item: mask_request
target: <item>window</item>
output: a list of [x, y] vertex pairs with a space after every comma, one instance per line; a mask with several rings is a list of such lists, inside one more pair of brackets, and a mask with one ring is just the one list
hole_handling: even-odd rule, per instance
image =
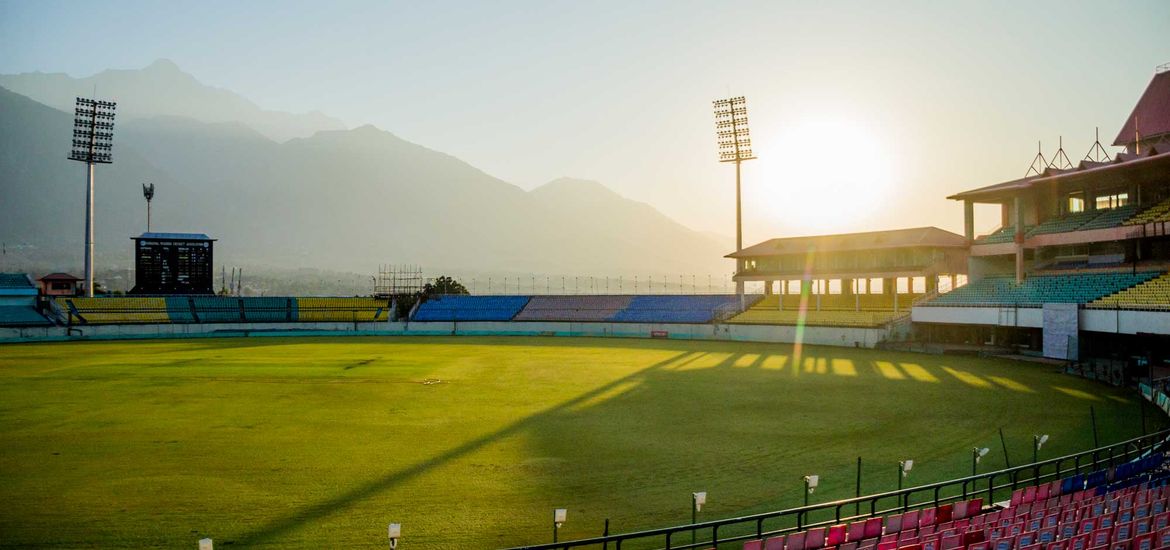
[[828, 281], [828, 294], [842, 294], [842, 279], [832, 279]]
[[879, 278], [871, 278], [868, 285], [870, 294], [882, 294], [884, 290], [883, 287], [883, 279]]
[[1083, 212], [1085, 209], [1085, 201], [1083, 192], [1069, 193], [1067, 208], [1069, 213], [1074, 213]]
[[923, 275], [918, 277], [912, 277], [912, 283], [911, 288], [912, 292], [918, 294], [922, 294], [926, 292], [926, 279]]
[[896, 286], [895, 286], [897, 294], [904, 294], [909, 293], [910, 282], [909, 278], [905, 277], [897, 277], [896, 280]]
[[1101, 210], [1111, 209], [1121, 207], [1128, 204], [1128, 193], [1116, 193], [1112, 194], [1102, 195], [1096, 197], [1095, 202], [1096, 209]]

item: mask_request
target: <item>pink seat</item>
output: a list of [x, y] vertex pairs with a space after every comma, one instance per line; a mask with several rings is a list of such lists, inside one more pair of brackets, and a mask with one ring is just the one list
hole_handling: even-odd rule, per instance
[[847, 530], [847, 541], [859, 541], [865, 538], [865, 521], [857, 521], [848, 525]]
[[743, 546], [743, 550], [763, 550], [763, 541], [758, 539], [754, 540], [745, 541]]
[[844, 524], [828, 527], [825, 544], [828, 546], [837, 546], [846, 541], [846, 534], [847, 526]]
[[[901, 514], [896, 514], [887, 517], [885, 521], [885, 533], [896, 533], [902, 530], [903, 519]], [[849, 526], [851, 530], [856, 523]]]
[[783, 535], [772, 537], [765, 540], [764, 545], [764, 550], [784, 550], [786, 537]]
[[937, 522], [937, 508], [928, 508], [921, 511], [919, 522], [919, 527], [932, 526]]
[[1024, 489], [1022, 497], [1022, 503], [1032, 503], [1036, 500], [1037, 488], [1034, 486], [1029, 486]]
[[788, 535], [787, 540], [787, 550], [804, 550], [805, 546], [806, 532], [801, 532]]
[[881, 536], [882, 532], [882, 518], [871, 518], [866, 520], [864, 530], [864, 538], [875, 538]]
[[817, 550], [825, 547], [826, 537], [826, 528], [819, 528], [807, 531], [804, 548], [807, 550]]

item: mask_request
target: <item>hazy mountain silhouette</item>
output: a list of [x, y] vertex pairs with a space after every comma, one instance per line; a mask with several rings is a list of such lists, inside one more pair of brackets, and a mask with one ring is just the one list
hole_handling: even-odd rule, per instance
[[[729, 267], [721, 258], [728, 246], [679, 224], [645, 204], [626, 199], [595, 182], [562, 178], [529, 192], [491, 176], [454, 157], [406, 141], [374, 127], [327, 131], [278, 143], [241, 122], [206, 123], [173, 115], [119, 121], [116, 133], [113, 165], [97, 167], [96, 234], [99, 262], [129, 266], [131, 237], [145, 229], [145, 215], [140, 183], [155, 182], [154, 230], [203, 231], [217, 238], [217, 261], [372, 272], [379, 263], [419, 263], [428, 267], [523, 273], [644, 274], [719, 273]], [[0, 88], [0, 197], [5, 215], [0, 218], [0, 239], [7, 243], [31, 243], [52, 252], [65, 267], [79, 263], [83, 232], [84, 164], [67, 161], [72, 115]]]
[[118, 102], [119, 115], [123, 120], [164, 115], [181, 116], [204, 122], [240, 122], [277, 141], [309, 136], [317, 131], [345, 128], [341, 122], [318, 112], [295, 114], [264, 110], [248, 100], [232, 92], [202, 84], [193, 76], [184, 72], [170, 60], [160, 59], [142, 69], [124, 70], [107, 70], [89, 77], [74, 78], [62, 73], [28, 73], [0, 76], [0, 86], [61, 110], [72, 112], [76, 96], [91, 97], [96, 87], [98, 99], [111, 99]]

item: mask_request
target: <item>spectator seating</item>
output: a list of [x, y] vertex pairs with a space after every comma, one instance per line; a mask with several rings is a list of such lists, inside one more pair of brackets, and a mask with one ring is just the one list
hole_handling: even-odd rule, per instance
[[164, 298], [166, 305], [168, 315], [172, 323], [192, 323], [196, 321], [193, 311], [194, 311], [190, 298], [185, 297], [168, 297]]
[[23, 273], [0, 273], [0, 289], [36, 289], [27, 275]]
[[249, 322], [284, 322], [297, 320], [297, 310], [295, 306], [295, 299], [284, 297], [244, 297], [239, 298], [243, 313], [244, 321]]
[[[848, 294], [844, 293], [836, 294], [827, 293], [819, 295], [809, 293], [807, 297], [807, 309], [854, 311], [891, 311], [895, 309], [895, 295], [897, 300], [896, 309], [901, 310], [906, 310], [924, 294], [918, 293], [895, 294], [891, 293], [875, 294]], [[803, 297], [799, 294], [768, 295], [752, 306], [754, 308], [776, 310], [776, 309], [795, 310], [799, 308]], [[779, 302], [783, 302], [782, 307], [778, 307]]]
[[90, 298], [74, 297], [70, 298], [62, 297], [56, 299], [57, 303], [70, 318], [73, 324], [89, 324], [93, 325], [112, 324], [170, 323], [171, 319], [168, 313], [166, 300], [162, 298], [130, 297], [98, 297]]
[[241, 303], [239, 297], [203, 296], [190, 297], [194, 315], [197, 322], [206, 323], [236, 323], [244, 321]]
[[[638, 295], [633, 296], [627, 307], [617, 312], [609, 320], [615, 322], [662, 323], [707, 323], [712, 321], [718, 312], [739, 310], [740, 298], [735, 295]], [[760, 299], [759, 294], [745, 297], [746, 304], [751, 305]]]
[[1079, 228], [1078, 230], [1087, 230], [1108, 228], [1120, 226], [1124, 222], [1132, 217], [1138, 212], [1139, 208], [1137, 205], [1128, 205], [1103, 211], [1097, 216]]
[[34, 307], [25, 305], [5, 305], [0, 307], [0, 326], [9, 327], [38, 326], [48, 326], [54, 324], [39, 313]]
[[1170, 274], [1162, 274], [1162, 275], [1116, 293], [1095, 300], [1088, 305], [1091, 307], [1098, 307], [1148, 309], [1170, 309]]
[[[834, 310], [820, 311], [812, 310], [806, 311], [802, 321], [804, 325], [819, 326], [856, 327], [860, 328], [879, 327], [910, 314], [908, 308], [900, 312], [888, 311], [850, 311]], [[727, 322], [737, 324], [753, 324], [796, 325], [801, 322], [801, 316], [798, 310], [782, 310], [754, 307], [732, 318]]]
[[314, 322], [353, 322], [386, 321], [390, 315], [390, 305], [388, 300], [369, 297], [340, 297], [336, 298], [292, 298], [294, 312], [292, 320]]
[[[976, 239], [976, 244], [990, 244], [1009, 243], [1014, 241], [1016, 230], [1015, 225], [1007, 225], [988, 235]], [[1025, 225], [1025, 236], [1034, 226]]]
[[1159, 222], [1170, 221], [1170, 197], [1145, 210], [1137, 214], [1124, 223], [1128, 225], [1138, 225], [1153, 222]]
[[606, 321], [628, 306], [634, 296], [610, 295], [579, 295], [577, 296], [534, 296], [515, 317], [515, 321]]
[[529, 296], [440, 295], [431, 297], [420, 305], [414, 314], [412, 321], [508, 321], [513, 319], [530, 300]]
[[1035, 307], [1048, 303], [1087, 303], [1145, 282], [1158, 276], [1159, 272], [1116, 272], [1045, 275], [1036, 275], [1026, 278], [1022, 284], [1016, 284], [1014, 277], [993, 276], [974, 281], [919, 305], [932, 306], [1005, 306], [1009, 305]]
[[1100, 214], [1096, 211], [1081, 211], [1083, 212], [1070, 213], [1052, 218], [1034, 227], [1027, 232], [1027, 236], [1073, 231], [1078, 229]]
[[1164, 477], [1140, 477], [1146, 473], [1160, 468], [1165, 458], [1161, 453], [1120, 465], [1112, 471], [1104, 470], [1013, 490], [1005, 508], [984, 508], [983, 499], [966, 500], [898, 514], [748, 541], [743, 544], [744, 550], [1133, 550], [1156, 550], [1170, 547], [1170, 494]]

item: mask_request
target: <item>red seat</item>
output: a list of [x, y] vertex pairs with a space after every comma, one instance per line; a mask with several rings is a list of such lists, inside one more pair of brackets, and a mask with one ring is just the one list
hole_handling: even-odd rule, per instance
[[1036, 500], [1037, 488], [1034, 486], [1029, 486], [1024, 489], [1022, 497], [1022, 503], [1026, 504], [1028, 503], [1032, 503]]
[[1156, 514], [1153, 519], [1153, 526], [1155, 530], [1160, 531], [1170, 526], [1170, 512], [1161, 512], [1163, 513]]
[[859, 541], [865, 538], [865, 521], [858, 521], [848, 525], [847, 532], [847, 541]]
[[945, 524], [951, 522], [953, 516], [954, 508], [954, 504], [947, 504], [938, 507], [936, 513], [936, 521], [940, 524]]
[[771, 537], [767, 539], [764, 543], [764, 550], [784, 550], [785, 543], [786, 537], [782, 535], [779, 536]]
[[984, 541], [979, 541], [981, 542], [976, 542], [966, 546], [966, 550], [990, 550], [990, 546], [988, 542]]
[[817, 550], [825, 547], [826, 531], [824, 527], [807, 531], [804, 546], [805, 550]]
[[1014, 550], [1015, 546], [1016, 537], [1012, 536], [1008, 536], [992, 541], [992, 550]]
[[1134, 537], [1130, 547], [1131, 550], [1153, 550], [1154, 535], [1151, 533]]
[[942, 536], [940, 543], [939, 550], [953, 550], [963, 546], [963, 535], [952, 535], [950, 536]]
[[1091, 535], [1089, 543], [1090, 547], [1106, 546], [1111, 540], [1113, 529], [1109, 528], [1101, 528], [1094, 531]]
[[898, 550], [923, 550], [923, 546], [920, 544], [912, 544], [899, 547]]
[[897, 541], [893, 542], [880, 542], [875, 549], [880, 550], [897, 550]]
[[794, 533], [787, 536], [787, 550], [804, 550], [805, 546], [806, 532], [800, 532], [798, 533]]
[[871, 518], [865, 521], [864, 536], [866, 538], [875, 538], [881, 536], [882, 532], [882, 518]]
[[1045, 546], [1045, 550], [1066, 550], [1067, 546], [1067, 540], [1062, 540], [1049, 543]]
[[858, 542], [854, 541], [850, 541], [841, 544], [838, 548], [838, 550], [857, 550], [858, 546]]
[[743, 550], [763, 550], [763, 541], [759, 539], [753, 540], [745, 541], [743, 546]]
[[901, 531], [903, 526], [903, 514], [895, 514], [887, 517], [885, 520], [885, 533], [896, 533]]
[[828, 527], [825, 544], [828, 546], [837, 546], [846, 541], [846, 534], [847, 526], [844, 524]]
[[1010, 507], [1015, 508], [1022, 504], [1023, 500], [1024, 490], [1022, 489], [1018, 489], [1012, 492], [1010, 500]]
[[969, 546], [973, 544], [984, 542], [986, 541], [986, 533], [982, 530], [975, 530], [973, 531], [969, 531], [963, 534], [962, 542], [963, 546]]
[[1049, 484], [1044, 484], [1037, 487], [1035, 495], [1035, 500], [1045, 500], [1049, 498], [1051, 485]]

